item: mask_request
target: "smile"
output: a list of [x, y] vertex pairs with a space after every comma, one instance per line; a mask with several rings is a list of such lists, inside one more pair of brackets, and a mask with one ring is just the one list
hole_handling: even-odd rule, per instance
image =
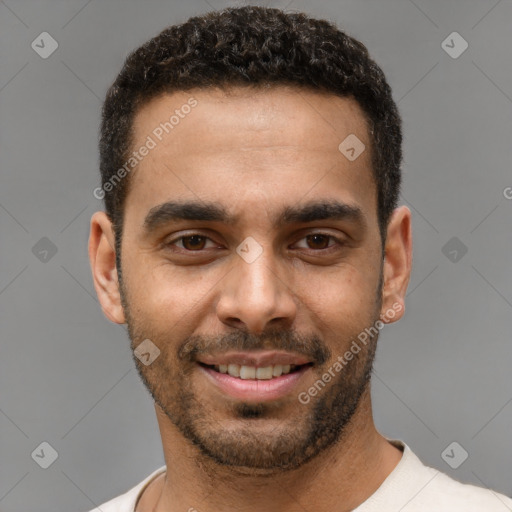
[[264, 367], [259, 367], [235, 364], [207, 365], [203, 363], [199, 363], [205, 367], [210, 368], [222, 374], [227, 374], [233, 377], [245, 380], [253, 379], [260, 380], [269, 380], [292, 373], [307, 365], [311, 366], [312, 362], [305, 365], [299, 365], [291, 364], [283, 365], [277, 364]]
[[264, 367], [257, 367], [233, 364], [225, 365], [209, 365], [199, 362], [197, 366], [203, 376], [219, 391], [226, 396], [241, 400], [253, 402], [262, 402], [280, 399], [285, 397], [293, 392], [297, 393], [307, 386], [299, 384], [311, 370], [313, 363], [308, 363], [300, 365], [272, 365]]

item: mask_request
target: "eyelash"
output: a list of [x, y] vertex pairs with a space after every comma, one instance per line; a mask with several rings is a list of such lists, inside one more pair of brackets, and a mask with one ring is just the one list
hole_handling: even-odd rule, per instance
[[[213, 241], [208, 237], [200, 233], [191, 233], [189, 234], [181, 236], [168, 241], [164, 243], [164, 247], [172, 247], [175, 243], [184, 239], [189, 238], [196, 236], [200, 237], [206, 240]], [[328, 233], [318, 232], [313, 233], [309, 233], [300, 239], [299, 240], [303, 240], [310, 236], [323, 236], [333, 240], [340, 246], [344, 246], [344, 241]], [[190, 250], [183, 248], [178, 247], [179, 250], [189, 253], [200, 253], [207, 249]], [[306, 249], [314, 252], [331, 251], [335, 245], [331, 245], [326, 248], [322, 249]]]

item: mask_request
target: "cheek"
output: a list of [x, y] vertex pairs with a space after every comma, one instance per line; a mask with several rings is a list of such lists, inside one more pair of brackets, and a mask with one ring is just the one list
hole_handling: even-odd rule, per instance
[[[370, 268], [366, 266], [358, 266], [347, 263], [343, 263], [332, 269], [332, 272], [325, 272], [320, 273], [315, 277], [310, 274], [304, 274], [305, 279], [302, 285], [304, 293], [317, 295], [318, 299], [327, 307], [331, 304], [346, 310], [353, 308], [358, 309], [374, 299], [374, 295], [375, 283], [378, 278], [377, 274]], [[314, 287], [311, 283], [315, 283]]]
[[126, 265], [126, 270], [123, 270], [124, 279], [126, 283], [131, 310], [140, 318], [153, 322], [154, 320], [167, 318], [167, 322], [174, 314], [180, 314], [180, 308], [185, 307], [182, 300], [183, 290], [178, 285], [178, 288], [170, 277], [165, 277], [162, 266], [153, 264], [141, 257], [141, 261], [135, 261], [130, 265]]
[[200, 275], [184, 272], [183, 269], [175, 268], [168, 264], [157, 264], [152, 266], [148, 263], [145, 267], [142, 263], [139, 268], [148, 270], [138, 273], [131, 296], [136, 305], [140, 315], [156, 329], [160, 327], [164, 333], [173, 335], [174, 326], [183, 330], [188, 322], [188, 330], [195, 316], [201, 310], [211, 291], [211, 287], [219, 278], [210, 280], [204, 275]]
[[341, 333], [352, 334], [361, 330], [361, 328], [372, 322], [373, 318], [377, 314], [376, 305], [377, 298], [375, 292], [377, 276], [369, 272], [365, 272], [355, 266], [348, 266], [326, 275], [318, 276], [313, 279], [311, 275], [306, 275], [301, 284], [299, 297], [304, 307], [324, 326], [318, 325], [322, 330], [331, 330], [330, 337], [333, 333]]

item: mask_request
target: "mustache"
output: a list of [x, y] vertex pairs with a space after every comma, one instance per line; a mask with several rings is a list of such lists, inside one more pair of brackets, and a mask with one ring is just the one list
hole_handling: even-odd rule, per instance
[[178, 349], [178, 359], [184, 362], [196, 362], [199, 355], [213, 355], [230, 351], [280, 350], [297, 353], [311, 360], [314, 364], [321, 365], [330, 360], [332, 354], [330, 350], [317, 335], [302, 335], [295, 331], [279, 331], [273, 330], [257, 335], [245, 331], [239, 330], [227, 334], [214, 336], [194, 335], [185, 339]]

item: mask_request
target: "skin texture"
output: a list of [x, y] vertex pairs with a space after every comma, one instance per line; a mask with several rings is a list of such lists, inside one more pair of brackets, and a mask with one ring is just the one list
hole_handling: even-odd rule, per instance
[[[362, 503], [379, 487], [403, 455], [376, 430], [372, 415], [369, 379], [378, 336], [374, 336], [307, 404], [299, 403], [297, 393], [308, 390], [349, 348], [358, 335], [381, 318], [386, 323], [399, 320], [403, 314], [412, 261], [411, 213], [404, 205], [395, 210], [388, 225], [384, 262], [378, 225], [376, 189], [371, 170], [371, 146], [364, 115], [355, 100], [318, 92], [280, 86], [266, 89], [196, 90], [163, 95], [143, 106], [134, 122], [135, 147], [140, 147], [155, 128], [192, 97], [199, 103], [137, 164], [127, 198], [121, 254], [122, 283], [117, 274], [112, 226], [104, 211], [92, 215], [89, 253], [95, 288], [105, 315], [114, 323], [127, 323], [133, 350], [148, 337], [161, 353], [148, 367], [133, 357], [139, 372], [154, 399], [168, 473], [149, 485], [137, 505], [138, 512], [171, 512], [193, 508], [205, 512], [236, 510], [293, 512], [307, 510], [348, 512]], [[316, 364], [302, 376], [295, 391], [271, 402], [243, 401], [226, 396], [208, 381], [196, 361], [197, 355], [221, 352], [234, 347], [247, 350], [280, 348], [303, 355]], [[171, 200], [217, 201], [239, 219], [232, 225], [217, 221], [183, 220], [165, 223], [150, 233], [144, 232], [144, 220], [151, 208]], [[361, 218], [273, 225], [272, 219], [284, 208], [322, 200], [336, 200], [361, 209]], [[337, 148], [349, 134], [356, 134], [367, 149], [352, 163]], [[235, 250], [248, 237], [253, 237], [264, 251], [254, 262], [248, 264]], [[207, 238], [179, 239], [193, 234]]]

